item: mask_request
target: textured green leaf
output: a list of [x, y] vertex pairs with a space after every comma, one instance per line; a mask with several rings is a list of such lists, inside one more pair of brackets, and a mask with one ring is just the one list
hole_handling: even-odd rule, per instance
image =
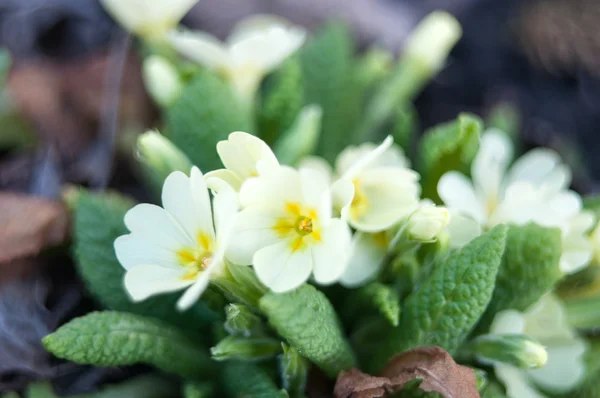
[[[160, 318], [183, 327], [193, 328], [197, 329], [217, 319], [217, 315], [207, 307], [204, 301], [200, 301], [184, 314], [175, 310], [175, 303], [181, 293], [174, 293], [151, 298], [140, 303], [132, 303], [126, 292], [123, 283], [125, 271], [116, 258], [113, 245], [114, 241], [118, 236], [128, 233], [123, 220], [126, 211], [133, 206], [133, 202], [116, 194], [92, 194], [82, 191], [75, 203], [75, 225], [74, 230], [75, 256], [78, 271], [90, 291], [104, 306], [114, 310], [135, 313]], [[216, 293], [207, 291], [203, 300], [210, 299]], [[212, 298], [218, 301], [218, 297]]]
[[421, 346], [440, 346], [452, 354], [462, 343], [482, 315], [492, 296], [496, 276], [504, 249], [506, 233], [506, 226], [500, 225], [483, 235], [475, 239], [463, 248], [454, 252], [434, 268], [432, 272], [415, 291], [411, 293], [405, 301], [399, 327], [391, 331], [389, 344], [382, 343], [373, 356], [371, 367], [379, 370], [393, 354]]
[[321, 136], [317, 149], [317, 153], [332, 162], [339, 153], [353, 138], [351, 133], [356, 126], [360, 114], [364, 93], [360, 84], [356, 84], [356, 79], [355, 61], [353, 56], [354, 46], [349, 30], [344, 25], [336, 23], [330, 23], [305, 46], [301, 53], [301, 57], [304, 76], [305, 104], [317, 104], [321, 106], [323, 111]]
[[210, 371], [212, 364], [206, 352], [189, 340], [187, 336], [174, 327], [155, 319], [127, 313], [107, 311], [105, 312], [94, 312], [71, 321], [61, 327], [55, 332], [43, 338], [43, 346], [55, 356], [81, 364], [89, 364], [97, 366], [121, 366], [141, 363], [153, 365], [162, 370], [180, 375], [184, 377], [195, 378], [205, 375]]
[[291, 398], [301, 398], [305, 396], [304, 392], [308, 376], [309, 362], [299, 354], [297, 350], [282, 343], [283, 349], [283, 353], [280, 359], [280, 363], [283, 386]]
[[281, 352], [281, 342], [272, 338], [266, 337], [259, 337], [227, 336], [215, 346], [211, 348], [211, 354], [213, 359], [218, 361], [231, 360], [261, 360], [273, 357]]
[[455, 170], [468, 174], [470, 165], [478, 150], [480, 134], [483, 128], [483, 122], [477, 116], [465, 113], [458, 116], [457, 120], [436, 126], [425, 132], [420, 144], [420, 170], [423, 182], [423, 195], [435, 201], [440, 202], [437, 192], [437, 184], [442, 175], [448, 171]]
[[374, 312], [378, 312], [394, 326], [397, 326], [400, 318], [400, 300], [396, 291], [390, 287], [381, 283], [373, 282], [351, 292], [344, 308], [345, 318], [351, 318]]
[[180, 97], [166, 113], [167, 121], [167, 130], [172, 141], [189, 157], [191, 161], [205, 171], [212, 170], [219, 167], [220, 161], [215, 147], [218, 141], [226, 139], [231, 132], [238, 131], [251, 132], [252, 128], [249, 116], [243, 108], [226, 83], [211, 71], [205, 70], [199, 72], [184, 90]]
[[283, 338], [300, 353], [318, 366], [330, 377], [335, 377], [340, 371], [349, 369], [355, 365], [354, 355], [340, 328], [335, 311], [325, 295], [310, 285], [305, 285], [295, 290], [284, 294], [268, 293], [259, 301], [260, 308], [268, 318], [269, 322], [279, 334]]
[[280, 398], [287, 397], [285, 391], [279, 390], [275, 383], [263, 369], [254, 364], [246, 362], [227, 362], [224, 367], [223, 378], [223, 382], [229, 396], [233, 398]]
[[494, 316], [497, 312], [507, 309], [525, 310], [537, 301], [542, 295], [551, 290], [562, 275], [559, 266], [559, 262], [561, 254], [561, 234], [559, 229], [544, 228], [532, 223], [524, 226], [510, 226], [507, 233], [506, 248], [498, 274], [492, 300], [485, 313], [478, 328], [479, 332], [486, 331]]
[[292, 57], [285, 62], [275, 73], [265, 79], [265, 93], [260, 107], [258, 111], [259, 129], [261, 138], [266, 141], [269, 145], [273, 144], [285, 131], [291, 127], [297, 115], [304, 103], [304, 97], [302, 68], [299, 57]]

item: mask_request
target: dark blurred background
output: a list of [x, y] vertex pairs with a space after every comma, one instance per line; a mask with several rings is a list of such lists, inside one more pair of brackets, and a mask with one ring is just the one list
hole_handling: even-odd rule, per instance
[[[456, 15], [462, 24], [465, 35], [452, 52], [446, 67], [415, 101], [423, 128], [454, 118], [460, 111], [470, 111], [484, 116], [501, 103], [513, 104], [520, 112], [522, 137], [527, 146], [549, 146], [561, 152], [576, 169], [576, 188], [583, 192], [600, 191], [597, 129], [600, 123], [600, 3], [595, 0], [202, 0], [184, 20], [185, 24], [224, 37], [238, 19], [258, 12], [281, 14], [296, 23], [315, 29], [326, 19], [337, 18], [349, 23], [363, 47], [375, 42], [399, 54], [407, 35], [423, 16], [438, 8]], [[157, 115], [144, 91], [138, 58], [128, 49], [126, 36], [104, 12], [97, 0], [0, 0], [0, 46], [9, 49], [13, 62], [7, 81], [13, 103], [27, 121], [36, 143], [32, 150], [16, 154], [0, 149], [0, 191], [20, 192], [51, 198], [58, 197], [61, 182], [73, 182], [101, 189], [109, 184], [125, 191], [132, 189], [128, 172], [111, 153], [116, 124], [147, 127]], [[38, 260], [0, 255], [0, 282], [21, 275], [18, 283], [0, 285], [0, 391], [20, 387], [35, 378], [56, 379], [60, 393], [72, 393], [92, 390], [98, 383], [136, 373], [139, 369], [94, 369], [53, 364], [38, 340], [66, 319], [94, 308], [83, 298], [82, 289], [66, 258], [55, 257], [43, 273], [26, 271], [41, 268]], [[115, 77], [110, 74], [113, 69], [124, 70], [120, 96], [110, 90]], [[0, 224], [9, 225], [12, 216], [0, 204]], [[119, 113], [105, 104], [117, 98], [121, 101]], [[9, 131], [14, 120], [0, 120], [0, 130]], [[5, 232], [0, 227], [0, 252], [7, 247], [1, 244]], [[12, 137], [25, 145], [29, 145], [27, 139]]]

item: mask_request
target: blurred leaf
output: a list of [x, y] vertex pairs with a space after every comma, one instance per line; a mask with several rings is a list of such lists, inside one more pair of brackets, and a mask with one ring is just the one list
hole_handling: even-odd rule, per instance
[[283, 385], [291, 398], [301, 398], [305, 396], [305, 389], [308, 377], [308, 372], [310, 365], [308, 361], [298, 353], [296, 349], [288, 346], [284, 343], [282, 343], [283, 353], [280, 358], [280, 366]]
[[414, 152], [413, 147], [415, 135], [417, 130], [418, 120], [418, 115], [413, 105], [409, 103], [407, 103], [398, 107], [396, 114], [396, 118], [393, 131], [394, 142], [402, 148], [407, 156], [409, 156]]
[[260, 308], [267, 318], [272, 327], [293, 347], [305, 357], [317, 365], [330, 377], [334, 377], [342, 370], [346, 370], [355, 365], [354, 355], [341, 329], [334, 309], [324, 294], [310, 285], [304, 285], [299, 288], [289, 292], [280, 294], [269, 292], [260, 300]]
[[242, 304], [231, 303], [225, 308], [226, 316], [226, 321], [224, 326], [228, 333], [235, 335], [240, 335], [248, 337], [253, 335], [255, 336], [261, 334], [264, 326], [262, 320], [247, 307]]
[[240, 131], [252, 133], [252, 124], [250, 118], [226, 83], [211, 71], [205, 70], [198, 73], [190, 83], [184, 89], [180, 97], [166, 112], [168, 135], [172, 142], [187, 155], [194, 164], [204, 171], [212, 170], [219, 167], [220, 161], [215, 148], [218, 142], [226, 139], [231, 132]]
[[206, 352], [189, 340], [187, 336], [172, 326], [155, 319], [127, 313], [108, 311], [103, 312], [94, 312], [82, 317], [77, 318], [62, 326], [55, 332], [43, 338], [42, 342], [47, 350], [58, 357], [78, 363], [99, 366], [121, 366], [139, 363], [150, 364], [162, 370], [185, 377], [196, 378], [209, 372], [213, 366]]
[[516, 106], [508, 103], [501, 103], [492, 109], [486, 120], [486, 128], [492, 128], [499, 129], [510, 137], [518, 146], [521, 126], [521, 116]]
[[320, 107], [316, 105], [308, 105], [302, 109], [294, 123], [277, 141], [274, 147], [274, 152], [281, 163], [293, 166], [303, 158], [314, 153], [319, 138], [321, 127], [322, 112]]
[[176, 383], [156, 374], [149, 374], [136, 377], [117, 384], [110, 384], [105, 386], [96, 392], [74, 396], [71, 398], [121, 398], [125, 397], [130, 398], [165, 398], [174, 396], [177, 387]]
[[437, 193], [437, 184], [442, 175], [451, 170], [457, 170], [468, 175], [470, 166], [478, 150], [480, 134], [484, 123], [476, 116], [464, 113], [459, 115], [455, 121], [450, 122], [436, 126], [426, 131], [421, 139], [419, 151], [420, 157], [419, 168], [422, 178], [423, 196], [431, 199], [438, 203], [442, 203]]
[[284, 390], [279, 390], [275, 383], [263, 369], [254, 364], [246, 362], [237, 362], [233, 361], [225, 363], [223, 374], [223, 384], [228, 393], [231, 398], [247, 398], [251, 397], [264, 398], [284, 398], [288, 396]]
[[209, 398], [214, 396], [213, 389], [211, 384], [206, 383], [186, 382], [183, 387], [183, 398]]

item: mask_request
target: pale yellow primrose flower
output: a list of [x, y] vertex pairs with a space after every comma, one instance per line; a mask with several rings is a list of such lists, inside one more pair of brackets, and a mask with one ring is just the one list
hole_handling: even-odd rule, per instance
[[490, 329], [490, 333], [499, 334], [526, 334], [537, 340], [546, 347], [548, 359], [545, 365], [537, 369], [523, 370], [508, 365], [500, 364], [495, 366], [496, 376], [502, 381], [506, 388], [508, 398], [546, 398], [533, 386], [538, 385], [543, 388], [558, 393], [565, 393], [576, 387], [582, 380], [585, 374], [584, 354], [586, 350], [586, 343], [568, 326], [565, 310], [559, 299], [552, 294], [548, 294], [524, 313], [514, 310], [500, 311], [495, 317]]
[[250, 101], [253, 97], [263, 77], [278, 66], [287, 58], [298, 50], [305, 41], [306, 33], [302, 28], [293, 25], [282, 18], [266, 15], [257, 15], [248, 18], [238, 24], [225, 42], [220, 41], [212, 35], [197, 31], [174, 30], [169, 33], [168, 40], [181, 54], [198, 63], [223, 74], [243, 100]]
[[214, 219], [207, 186], [204, 177], [198, 168], [192, 167], [190, 178], [180, 171], [171, 173], [165, 180], [162, 193], [162, 203], [164, 208], [150, 204], [139, 204], [127, 212], [124, 220], [127, 227], [131, 232], [116, 239], [114, 245], [117, 258], [127, 271], [125, 278], [125, 286], [133, 301], [142, 301], [154, 295], [188, 288], [177, 303], [178, 310], [185, 310], [195, 303], [207, 286], [212, 276], [218, 275], [223, 268], [225, 247], [230, 240], [237, 209], [237, 202], [234, 191], [222, 189], [213, 199]]
[[591, 245], [585, 236], [586, 232], [592, 227], [593, 221], [583, 210], [580, 195], [568, 189], [571, 179], [571, 172], [567, 165], [562, 163], [559, 155], [550, 149], [540, 148], [530, 151], [521, 157], [508, 169], [513, 153], [512, 142], [503, 132], [492, 130], [485, 133], [482, 137], [479, 151], [473, 162], [471, 170], [471, 179], [456, 171], [451, 171], [443, 175], [438, 184], [438, 193], [450, 211], [452, 216], [448, 229], [451, 245], [456, 247], [464, 245], [487, 229], [501, 223], [510, 223], [518, 225], [534, 222], [545, 227], [559, 227], [563, 234], [563, 255], [560, 262], [561, 270], [566, 273], [573, 273], [587, 265], [591, 257]]
[[407, 226], [409, 235], [414, 240], [425, 242], [431, 242], [445, 229], [449, 222], [450, 216], [448, 211], [445, 207], [436, 206], [432, 203], [428, 201], [423, 201], [422, 206], [418, 209], [409, 217]]
[[274, 292], [284, 292], [292, 290], [303, 284], [312, 275], [317, 283], [325, 285], [338, 281], [345, 269], [350, 256], [351, 232], [346, 223], [339, 219], [332, 217], [332, 201], [329, 183], [324, 175], [314, 170], [303, 169], [299, 171], [286, 166], [281, 166], [265, 175], [247, 179], [240, 191], [239, 197], [242, 208], [236, 223], [234, 234], [235, 238], [229, 246], [226, 254], [229, 261], [242, 265], [253, 265], [259, 279]]
[[138, 35], [148, 38], [154, 38], [162, 36], [171, 29], [178, 25], [180, 21], [191, 8], [196, 4], [198, 0], [101, 0], [101, 3], [107, 12], [122, 26], [129, 31]]
[[244, 132], [234, 132], [229, 135], [227, 140], [220, 141], [217, 145], [217, 151], [225, 169], [220, 169], [207, 173], [207, 178], [216, 177], [228, 183], [235, 191], [239, 191], [244, 181], [252, 177], [256, 177], [262, 174], [276, 170], [279, 166], [279, 162], [269, 146], [259, 138]]

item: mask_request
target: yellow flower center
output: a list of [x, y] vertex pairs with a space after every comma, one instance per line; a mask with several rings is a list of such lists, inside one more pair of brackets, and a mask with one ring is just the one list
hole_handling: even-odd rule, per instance
[[277, 219], [272, 228], [280, 238], [286, 238], [290, 240], [290, 249], [293, 251], [304, 249], [310, 243], [315, 243], [321, 240], [321, 235], [319, 225], [318, 215], [315, 209], [307, 208], [298, 203], [292, 202], [285, 203], [284, 211], [285, 215]]
[[355, 219], [359, 217], [365, 213], [369, 206], [369, 202], [366, 196], [360, 187], [360, 183], [358, 179], [354, 179], [352, 182], [354, 186], [354, 196], [350, 206], [351, 217]]
[[186, 280], [195, 279], [198, 274], [206, 269], [212, 263], [213, 239], [208, 235], [202, 232], [197, 234], [196, 247], [186, 247], [181, 249], [176, 253], [179, 264], [186, 268], [187, 272], [183, 278]]

